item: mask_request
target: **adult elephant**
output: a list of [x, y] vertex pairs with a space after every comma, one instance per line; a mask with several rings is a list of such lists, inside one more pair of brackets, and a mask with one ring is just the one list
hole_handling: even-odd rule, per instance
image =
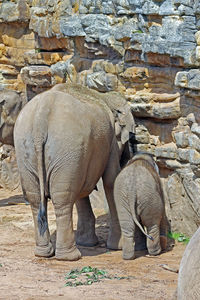
[[14, 145], [13, 133], [14, 125], [18, 115], [22, 108], [25, 102], [23, 99], [17, 92], [9, 90], [1, 90], [0, 93], [0, 142], [4, 144]]
[[20, 187], [19, 175], [18, 171], [15, 157], [13, 133], [14, 127], [15, 122], [20, 111], [25, 103], [25, 97], [21, 94], [14, 91], [4, 89], [0, 91], [0, 142], [5, 145], [1, 147], [0, 168], [0, 187], [10, 190], [14, 190]]
[[199, 228], [192, 237], [189, 243], [186, 248], [180, 264], [178, 280], [177, 297], [178, 300], [189, 300], [187, 299], [195, 300], [200, 299], [200, 226]]
[[22, 110], [15, 124], [14, 137], [17, 159], [24, 196], [30, 202], [35, 226], [35, 233], [36, 243], [35, 256], [51, 257], [55, 253], [49, 235], [47, 216], [47, 199], [51, 197], [55, 210], [57, 230], [55, 255], [57, 259], [66, 260], [78, 260], [81, 255], [75, 244], [72, 220], [72, 211], [73, 205], [77, 201], [79, 219], [78, 226], [78, 240], [90, 244], [96, 243], [96, 238], [94, 230], [94, 220], [88, 197], [95, 187], [100, 177], [102, 177], [111, 217], [111, 222], [107, 245], [111, 249], [119, 249], [121, 233], [113, 197], [113, 187], [115, 179], [120, 170], [120, 157], [126, 160], [127, 149], [126, 145], [128, 141], [130, 132], [134, 132], [134, 121], [128, 103], [122, 97], [115, 93], [104, 95], [80, 86], [73, 86], [69, 87], [65, 84], [60, 84], [47, 91], [33, 98]]

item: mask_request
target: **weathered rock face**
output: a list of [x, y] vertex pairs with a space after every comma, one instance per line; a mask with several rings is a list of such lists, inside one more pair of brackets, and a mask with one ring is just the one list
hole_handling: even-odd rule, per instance
[[143, 150], [154, 154], [160, 167], [160, 171], [166, 196], [167, 212], [173, 231], [179, 231], [191, 235], [200, 223], [200, 79], [200, 6], [199, 1], [171, 0], [110, 0], [20, 0], [4, 1], [0, 0], [0, 87], [25, 92], [29, 100], [36, 94], [48, 88], [57, 83], [69, 81], [77, 82], [102, 92], [114, 90], [122, 93], [130, 103], [137, 123], [135, 150]]

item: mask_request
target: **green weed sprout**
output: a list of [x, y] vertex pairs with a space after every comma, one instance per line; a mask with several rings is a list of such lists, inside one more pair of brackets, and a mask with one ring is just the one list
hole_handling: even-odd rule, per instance
[[190, 240], [190, 238], [185, 236], [184, 234], [176, 232], [169, 232], [168, 235], [168, 237], [173, 239], [179, 242], [184, 242], [182, 243], [188, 244], [188, 243]]
[[65, 275], [65, 279], [66, 281], [65, 286], [78, 287], [76, 286], [86, 285], [90, 285], [101, 280], [106, 279], [119, 279], [117, 280], [124, 279], [128, 279], [131, 277], [127, 277], [109, 276], [107, 273], [107, 271], [98, 269], [99, 268], [94, 268], [90, 266], [85, 266], [87, 267], [83, 267], [81, 270], [77, 269], [73, 269]]

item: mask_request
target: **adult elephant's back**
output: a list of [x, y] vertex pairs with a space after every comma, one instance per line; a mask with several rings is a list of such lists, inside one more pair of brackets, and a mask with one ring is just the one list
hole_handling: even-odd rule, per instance
[[[73, 186], [78, 198], [88, 195], [94, 188], [98, 180], [102, 175], [108, 159], [112, 144], [112, 139], [115, 138], [114, 131], [114, 125], [111, 111], [96, 103], [82, 101], [65, 93], [57, 91], [53, 92], [49, 91], [31, 100], [22, 111], [16, 123], [15, 130], [15, 143], [19, 167], [19, 170], [26, 168], [30, 175], [33, 170], [37, 175], [38, 163], [37, 149], [43, 151], [43, 164], [45, 171], [45, 184], [47, 189], [54, 186], [53, 182], [56, 178], [58, 170], [63, 169], [63, 181], [70, 182], [69, 186]], [[34, 187], [29, 186], [29, 190], [34, 189]], [[49, 189], [47, 194], [52, 195]], [[21, 171], [22, 178], [24, 177]]]

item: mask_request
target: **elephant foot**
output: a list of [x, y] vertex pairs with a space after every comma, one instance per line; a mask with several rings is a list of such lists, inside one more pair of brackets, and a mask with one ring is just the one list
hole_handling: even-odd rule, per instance
[[45, 246], [36, 246], [35, 251], [35, 256], [40, 257], [47, 257], [45, 258], [51, 257], [55, 254], [55, 250], [50, 242], [49, 245]]
[[107, 248], [113, 250], [121, 250], [122, 248], [122, 242], [121, 231], [117, 230], [111, 230], [109, 233], [107, 243]]
[[125, 260], [131, 260], [135, 259], [135, 251], [126, 252], [128, 251], [125, 252], [124, 250], [123, 253], [122, 258]]
[[81, 246], [88, 247], [92, 247], [96, 246], [99, 242], [97, 236], [94, 234], [89, 236], [87, 235], [82, 235], [76, 234], [76, 244]]
[[123, 254], [122, 256], [124, 260], [133, 260], [135, 257], [135, 243], [133, 238], [131, 237], [127, 237], [123, 236]]
[[159, 255], [161, 252], [161, 248], [157, 249], [156, 250], [154, 249], [148, 249], [148, 251], [149, 255], [154, 256]]
[[81, 254], [79, 250], [78, 250], [75, 246], [70, 249], [66, 248], [56, 248], [56, 252], [55, 255], [57, 260], [74, 261], [75, 261], [81, 258]]

